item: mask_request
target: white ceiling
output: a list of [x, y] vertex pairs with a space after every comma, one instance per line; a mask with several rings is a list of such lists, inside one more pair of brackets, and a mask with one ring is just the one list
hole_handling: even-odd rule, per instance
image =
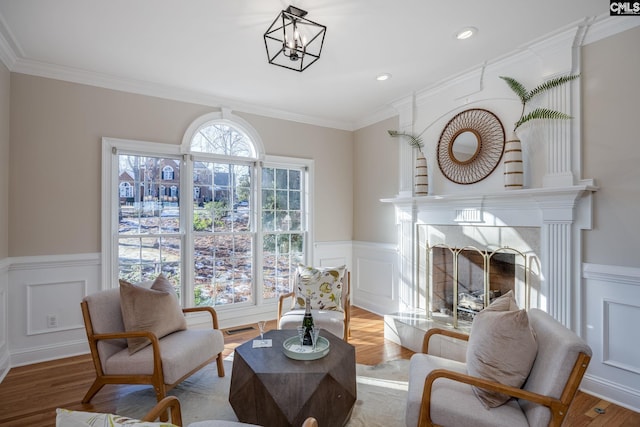
[[[471, 0], [444, 1], [424, 0], [279, 0], [0, 0], [0, 57], [10, 70], [177, 98], [176, 94], [202, 102], [352, 130], [368, 118], [383, 114], [393, 102], [447, 78], [512, 52], [535, 40], [587, 19], [609, 13], [606, 0]], [[307, 18], [328, 27], [321, 59], [302, 73], [267, 64], [263, 34], [280, 11], [291, 4], [308, 11]], [[478, 27], [479, 33], [466, 41], [455, 40], [454, 33], [466, 26]], [[375, 76], [385, 71], [394, 77], [385, 82], [377, 82]]]

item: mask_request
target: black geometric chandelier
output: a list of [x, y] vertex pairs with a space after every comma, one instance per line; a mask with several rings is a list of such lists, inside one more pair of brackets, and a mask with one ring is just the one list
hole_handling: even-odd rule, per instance
[[264, 35], [265, 44], [269, 63], [301, 72], [319, 59], [323, 45], [326, 30], [326, 26], [314, 22], [304, 18], [307, 12], [292, 5], [278, 15]]

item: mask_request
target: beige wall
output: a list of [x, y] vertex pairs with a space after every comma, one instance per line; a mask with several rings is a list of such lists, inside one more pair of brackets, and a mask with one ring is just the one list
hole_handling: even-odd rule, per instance
[[638, 80], [640, 73], [640, 26], [584, 47], [582, 52], [583, 124], [583, 177], [595, 179], [600, 188], [594, 195], [594, 230], [584, 232], [584, 262], [634, 267], [639, 267], [638, 247], [640, 240], [640, 227], [638, 223], [640, 216], [640, 138], [636, 129], [640, 107], [640, 84]]
[[399, 187], [399, 157], [398, 140], [388, 137], [387, 129], [398, 129], [398, 118], [394, 117], [361, 129], [355, 132], [354, 151], [354, 215], [353, 220], [354, 240], [361, 241], [383, 243], [397, 243], [395, 220], [394, 205], [379, 202], [381, 198], [389, 198], [397, 195]]
[[[101, 142], [102, 136], [179, 144], [188, 125], [199, 116], [217, 109], [211, 107], [162, 99], [13, 73], [11, 77], [11, 143], [10, 162], [11, 192], [9, 200], [9, 256], [26, 256], [100, 252]], [[267, 153], [312, 158], [316, 160], [316, 240], [351, 240], [351, 177], [352, 146], [351, 133], [255, 116], [242, 116], [260, 132]], [[332, 199], [341, 202], [340, 208], [333, 208]]]
[[8, 223], [9, 209], [9, 160], [10, 152], [9, 148], [10, 138], [10, 71], [0, 62], [0, 260], [8, 257], [9, 253]]

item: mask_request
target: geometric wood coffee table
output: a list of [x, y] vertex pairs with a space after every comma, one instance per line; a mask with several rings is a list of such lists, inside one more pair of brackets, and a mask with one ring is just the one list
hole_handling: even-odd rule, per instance
[[301, 361], [288, 358], [283, 351], [283, 342], [298, 333], [294, 330], [271, 330], [264, 333], [265, 339], [272, 339], [272, 348], [252, 348], [252, 339], [236, 348], [233, 361], [229, 401], [240, 421], [269, 427], [292, 426], [299, 427], [307, 417], [315, 417], [320, 425], [329, 427], [342, 426], [349, 420], [356, 398], [355, 351], [354, 347], [328, 332], [323, 330], [322, 336], [330, 342], [330, 351], [324, 358], [310, 361]]

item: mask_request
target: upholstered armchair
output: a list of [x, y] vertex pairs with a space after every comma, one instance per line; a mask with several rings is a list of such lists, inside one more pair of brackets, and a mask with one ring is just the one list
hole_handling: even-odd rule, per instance
[[299, 266], [296, 270], [292, 291], [280, 296], [278, 301], [277, 324], [279, 329], [293, 329], [302, 324], [305, 308], [305, 298], [310, 297], [312, 315], [314, 320], [314, 325], [347, 341], [350, 334], [350, 273], [345, 266], [337, 267], [319, 268]]
[[[483, 360], [500, 371], [497, 376], [507, 375], [516, 370], [520, 360], [529, 358], [533, 364], [522, 373], [524, 384], [520, 387], [511, 385], [470, 374], [471, 365], [475, 364], [475, 353], [463, 350], [465, 345], [471, 346], [469, 335], [450, 330], [430, 329], [424, 338], [423, 352], [413, 355], [410, 364], [408, 397], [406, 415], [406, 427], [427, 426], [510, 426], [561, 426], [590, 361], [591, 350], [582, 339], [544, 312], [537, 309], [531, 309], [527, 314], [523, 311], [508, 313], [508, 322], [526, 317], [537, 347], [532, 354], [506, 354], [508, 346], [500, 344], [491, 337], [483, 337], [481, 343], [493, 348], [495, 359]], [[492, 402], [492, 396], [502, 396], [504, 403]], [[494, 324], [490, 328], [505, 329], [510, 325], [498, 326]], [[491, 395], [489, 400], [480, 400], [483, 394]], [[471, 337], [477, 333], [472, 325]], [[525, 348], [523, 352], [531, 352]]]
[[[80, 302], [88, 341], [96, 373], [96, 378], [81, 402], [88, 403], [105, 384], [149, 384], [153, 386], [158, 402], [166, 396], [166, 392], [203, 367], [216, 359], [218, 376], [224, 376], [222, 352], [224, 348], [224, 339], [218, 327], [218, 319], [215, 310], [210, 307], [187, 308], [181, 309], [171, 284], [161, 275], [152, 284], [148, 282], [137, 286], [121, 281], [121, 288], [102, 291], [87, 296]], [[211, 320], [211, 327], [202, 329], [187, 329], [184, 313], [206, 312]]]

